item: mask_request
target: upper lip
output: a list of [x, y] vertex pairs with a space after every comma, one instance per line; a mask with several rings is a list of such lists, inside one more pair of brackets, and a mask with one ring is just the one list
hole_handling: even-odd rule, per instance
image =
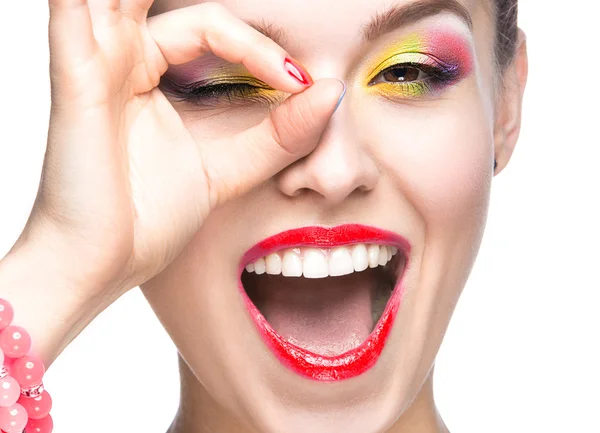
[[240, 273], [247, 264], [276, 251], [286, 248], [292, 248], [306, 246], [328, 248], [359, 243], [375, 243], [381, 245], [389, 245], [394, 246], [408, 258], [412, 246], [406, 237], [388, 230], [361, 224], [345, 224], [331, 227], [321, 226], [307, 226], [284, 231], [264, 239], [253, 246], [243, 255], [240, 265]]

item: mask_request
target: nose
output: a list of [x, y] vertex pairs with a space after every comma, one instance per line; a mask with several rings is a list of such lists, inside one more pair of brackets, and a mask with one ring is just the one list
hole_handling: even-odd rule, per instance
[[277, 178], [278, 188], [286, 195], [293, 197], [305, 194], [316, 193], [331, 205], [339, 204], [353, 194], [359, 191], [367, 192], [373, 189], [379, 178], [379, 171], [377, 165], [360, 141], [354, 138], [359, 134], [353, 133], [351, 119], [343, 101], [337, 111], [333, 114], [314, 151], [306, 157], [288, 167], [281, 172]]

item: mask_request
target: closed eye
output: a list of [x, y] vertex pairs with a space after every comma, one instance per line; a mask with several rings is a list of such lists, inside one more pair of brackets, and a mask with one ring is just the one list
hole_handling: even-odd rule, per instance
[[223, 104], [222, 103], [243, 105], [258, 104], [269, 106], [276, 105], [282, 101], [282, 96], [278, 94], [276, 90], [269, 86], [254, 79], [244, 77], [236, 78], [228, 78], [227, 81], [223, 80], [201, 81], [188, 84], [182, 85], [173, 80], [163, 77], [159, 88], [166, 94], [179, 101], [186, 101], [201, 106], [211, 106]]

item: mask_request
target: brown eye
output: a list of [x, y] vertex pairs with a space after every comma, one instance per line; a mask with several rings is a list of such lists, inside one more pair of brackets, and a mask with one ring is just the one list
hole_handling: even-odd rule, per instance
[[417, 81], [423, 78], [424, 73], [420, 70], [416, 68], [412, 67], [394, 67], [383, 72], [382, 76], [386, 81], [391, 82], [410, 82]]

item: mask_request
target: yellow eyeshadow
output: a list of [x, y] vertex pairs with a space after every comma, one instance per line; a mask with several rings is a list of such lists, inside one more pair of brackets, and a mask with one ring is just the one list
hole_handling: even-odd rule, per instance
[[[273, 106], [281, 103], [281, 92], [278, 91], [249, 73], [245, 68], [238, 68], [235, 72], [229, 68], [224, 72], [206, 74], [202, 78], [203, 85], [209, 88], [214, 88], [215, 93], [209, 92], [203, 101], [208, 105], [218, 104], [222, 101], [237, 105], [258, 104], [260, 105]], [[223, 88], [219, 89], [219, 85], [228, 86], [227, 91]]]
[[401, 54], [420, 53], [424, 51], [426, 45], [424, 37], [417, 33], [405, 36], [402, 40], [393, 42], [384, 47], [380, 55], [367, 63], [365, 67], [368, 72], [367, 76], [369, 77], [367, 83], [378, 73], [387, 67], [393, 65], [391, 59]]
[[205, 79], [212, 79], [228, 77], [233, 76], [241, 76], [252, 77], [252, 76], [245, 67], [241, 64], [226, 63], [221, 66], [217, 68], [210, 68], [210, 73], [202, 77]]
[[[366, 92], [383, 96], [403, 99], [423, 97], [444, 88], [457, 80], [463, 72], [461, 61], [461, 55], [460, 44], [442, 34], [426, 34], [414, 33], [406, 36], [400, 40], [391, 42], [384, 47], [379, 55], [365, 63], [365, 68], [361, 74], [364, 78], [362, 84]], [[405, 81], [402, 79], [407, 71], [416, 69], [420, 71], [419, 78]], [[462, 62], [467, 63], [468, 58]], [[466, 58], [467, 54], [462, 54]]]
[[431, 91], [430, 86], [424, 82], [415, 82], [413, 83], [396, 84], [388, 83], [380, 83], [374, 86], [369, 86], [368, 91], [370, 93], [375, 93], [384, 96], [391, 96], [399, 98], [411, 98], [424, 96]]
[[427, 56], [419, 53], [409, 52], [397, 54], [389, 57], [378, 65], [377, 66], [370, 75], [367, 76], [367, 84], [371, 82], [375, 77], [383, 71], [390, 67], [400, 64], [412, 63], [413, 64], [431, 64], [431, 59]]
[[231, 65], [226, 65], [216, 70], [212, 70], [202, 77], [202, 81], [206, 81], [206, 85], [224, 84], [239, 85], [246, 84], [256, 87], [256, 89], [252, 89], [254, 93], [266, 93], [276, 91], [266, 83], [260, 80], [253, 75], [249, 73], [247, 69], [241, 64], [229, 64]]
[[192, 82], [200, 81], [204, 82], [208, 85], [217, 84], [246, 84], [258, 87], [267, 87], [268, 85], [257, 78], [253, 75], [241, 64], [224, 64], [216, 68], [210, 68], [207, 72], [199, 74]]

